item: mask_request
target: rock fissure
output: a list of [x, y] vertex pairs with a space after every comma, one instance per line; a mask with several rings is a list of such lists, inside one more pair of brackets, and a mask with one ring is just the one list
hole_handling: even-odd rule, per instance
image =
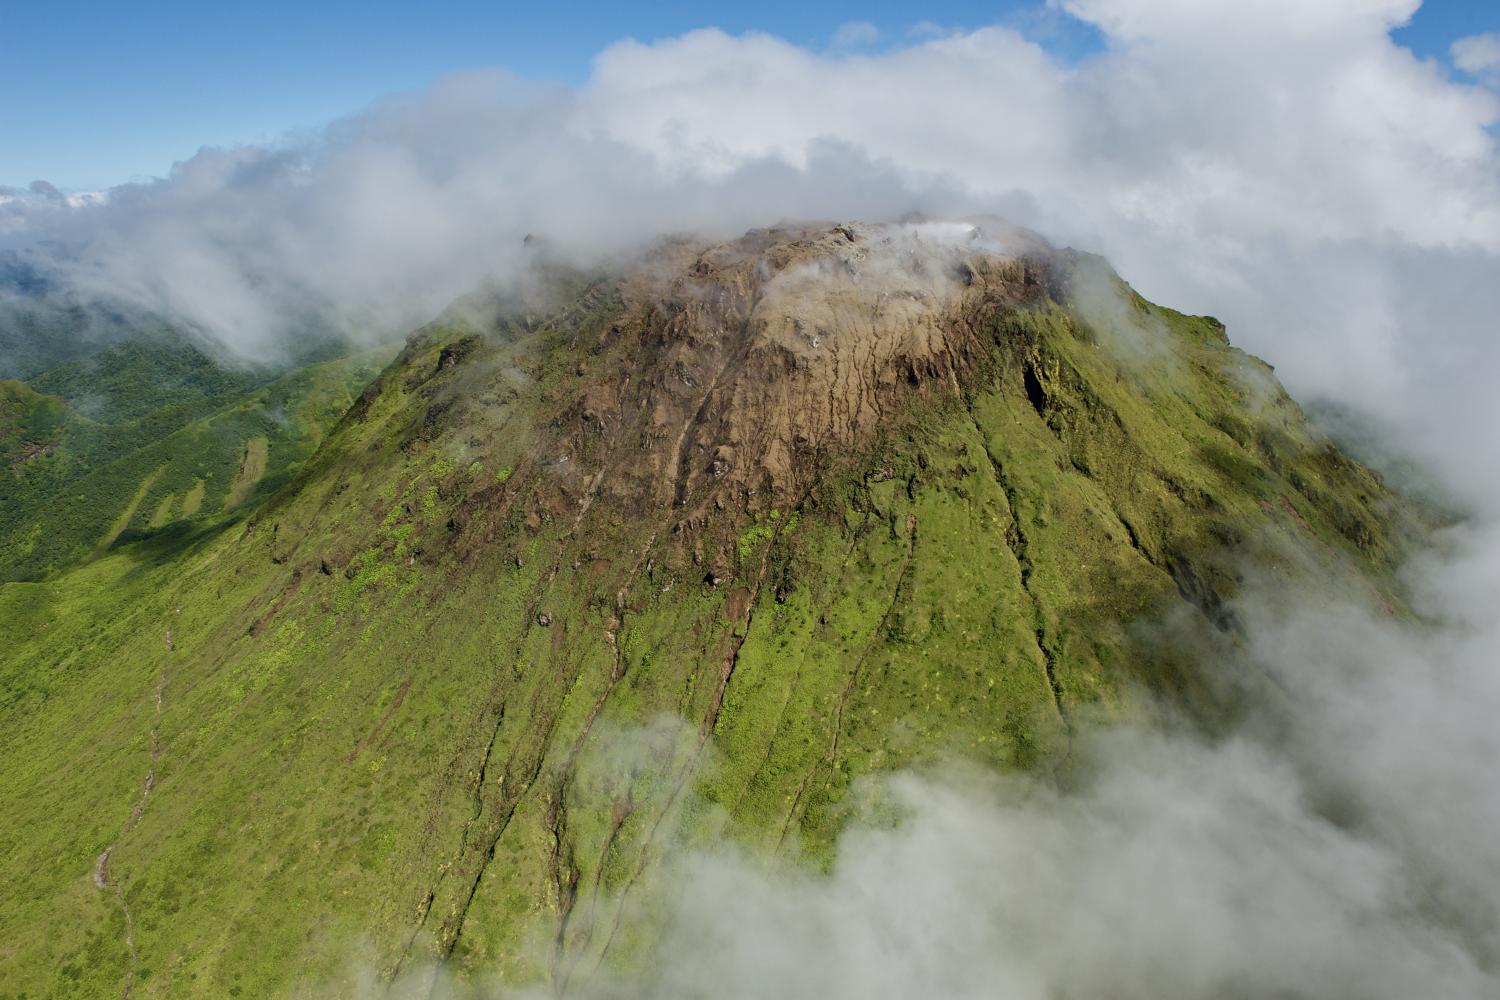
[[839, 744], [843, 726], [843, 718], [850, 698], [857, 684], [862, 668], [872, 652], [884, 637], [898, 606], [914, 560], [918, 523], [915, 515], [908, 515], [906, 523], [907, 530], [906, 551], [896, 577], [888, 603], [872, 634], [857, 658], [836, 703], [829, 750], [804, 776], [798, 787], [777, 841], [777, 851], [781, 848], [796, 821], [803, 798], [813, 779], [823, 765], [836, 770]]
[[689, 781], [696, 772], [703, 753], [717, 720], [741, 650], [753, 623], [756, 604], [766, 573], [773, 545], [768, 544], [761, 556], [757, 573], [745, 605], [744, 621], [733, 628], [729, 637], [728, 648], [723, 658], [719, 681], [700, 729], [695, 749], [678, 775], [664, 805], [651, 824], [642, 845], [638, 863], [622, 888], [616, 906], [614, 919], [590, 976], [596, 974], [619, 931], [627, 897], [648, 866], [651, 849], [659, 829]]
[[1021, 524], [1018, 492], [1007, 476], [1002, 464], [990, 448], [982, 426], [970, 405], [966, 409], [980, 444], [988, 460], [994, 480], [1004, 495], [1011, 519], [1004, 537], [1018, 565], [1022, 589], [1032, 603], [1033, 636], [1051, 703], [1068, 739], [1070, 756], [1075, 732], [1065, 701], [1064, 689], [1058, 675], [1056, 657], [1049, 638], [1045, 612], [1041, 598], [1034, 590], [1032, 576], [1034, 570], [1028, 534]]
[[[611, 651], [612, 667], [606, 685], [594, 702], [582, 728], [559, 771], [559, 783], [553, 794], [554, 819], [551, 827], [554, 840], [553, 873], [558, 873], [557, 859], [566, 835], [566, 797], [578, 758], [588, 740], [608, 698], [625, 675], [625, 666], [619, 643], [626, 607], [627, 595], [641, 569], [646, 563], [657, 538], [657, 532], [652, 532], [615, 595], [614, 612], [604, 631], [605, 640]], [[572, 883], [565, 895], [562, 885], [558, 882], [559, 915], [551, 967], [554, 986], [559, 995], [565, 990], [571, 967], [566, 972], [562, 967], [567, 932], [576, 899], [579, 872], [574, 867], [571, 871]], [[601, 851], [590, 910], [595, 907], [605, 859], [628, 813], [615, 815], [609, 834]]]

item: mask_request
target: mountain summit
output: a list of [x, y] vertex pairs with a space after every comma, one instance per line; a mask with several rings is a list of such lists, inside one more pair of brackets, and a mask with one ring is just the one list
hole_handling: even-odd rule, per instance
[[330, 996], [354, 992], [356, 954], [385, 977], [417, 975], [441, 962], [457, 978], [580, 987], [611, 970], [650, 968], [650, 942], [682, 851], [724, 842], [818, 866], [854, 807], [859, 777], [954, 757], [1068, 779], [1082, 728], [1136, 712], [1133, 691], [1152, 689], [1210, 728], [1234, 699], [1139, 626], [1171, 619], [1211, 642], [1235, 641], [1234, 596], [1246, 572], [1294, 575], [1329, 566], [1399, 609], [1390, 581], [1399, 500], [1310, 426], [1265, 365], [1230, 346], [1221, 323], [1148, 304], [1098, 260], [987, 219], [970, 222], [778, 225], [722, 244], [674, 238], [615, 268], [580, 272], [535, 247], [536, 268], [517, 288], [474, 294], [416, 333], [279, 493], [192, 534], [145, 538], [51, 580], [0, 589], [0, 622], [14, 641], [0, 660], [0, 771], [11, 778], [0, 841], [24, 884], [0, 912], [0, 977], [11, 994], [109, 996], [290, 995], [321, 982]]

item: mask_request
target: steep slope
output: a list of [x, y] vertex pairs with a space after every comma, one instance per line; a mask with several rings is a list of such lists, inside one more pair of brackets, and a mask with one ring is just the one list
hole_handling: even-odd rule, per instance
[[1235, 620], [1224, 602], [1248, 564], [1292, 574], [1330, 566], [1399, 609], [1387, 579], [1400, 503], [1311, 429], [1262, 364], [1230, 347], [1219, 324], [1146, 304], [1095, 260], [992, 225], [786, 226], [708, 248], [682, 239], [610, 275], [582, 275], [542, 262], [526, 294], [477, 296], [413, 336], [288, 487], [232, 529], [129, 546], [55, 580], [0, 589], [0, 624], [18, 640], [0, 659], [0, 867], [0, 980], [11, 995], [256, 996], [348, 992], [356, 956], [386, 976], [444, 958], [458, 975], [577, 986], [604, 970], [647, 961], [664, 857], [725, 840], [818, 863], [826, 857], [859, 775], [952, 756], [1065, 776], [1078, 727], [1131, 712], [1134, 687], [1161, 689], [1211, 727], [1233, 700], [1132, 627], [1185, 611], [1204, 634], [1233, 640]]

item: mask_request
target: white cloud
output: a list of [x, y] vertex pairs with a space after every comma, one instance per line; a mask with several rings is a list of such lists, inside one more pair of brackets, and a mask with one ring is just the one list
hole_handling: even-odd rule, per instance
[[[417, 324], [489, 273], [512, 266], [521, 236], [537, 231], [580, 253], [604, 253], [669, 229], [727, 233], [780, 218], [993, 212], [1109, 257], [1150, 298], [1225, 318], [1236, 342], [1268, 357], [1298, 396], [1328, 395], [1380, 413], [1479, 502], [1500, 493], [1500, 463], [1480, 460], [1500, 419], [1500, 401], [1490, 389], [1499, 366], [1500, 160], [1495, 133], [1500, 97], [1461, 83], [1392, 42], [1387, 31], [1413, 13], [1412, 0], [1273, 0], [1260, 4], [1174, 0], [1066, 0], [1065, 8], [1106, 32], [1107, 51], [1074, 66], [1010, 30], [996, 27], [932, 38], [859, 58], [821, 55], [767, 35], [699, 31], [650, 44], [623, 41], [598, 55], [590, 81], [576, 89], [537, 86], [499, 72], [456, 76], [426, 92], [394, 99], [284, 149], [204, 150], [160, 183], [117, 188], [97, 205], [70, 208], [49, 194], [9, 192], [0, 207], [0, 243], [72, 248], [63, 265], [76, 286], [170, 314], [241, 355], [264, 355], [305, 325], [310, 312], [355, 334], [390, 334]], [[1465, 65], [1485, 66], [1487, 42], [1468, 40], [1458, 52]]]
[[880, 38], [879, 29], [871, 22], [862, 20], [846, 22], [838, 26], [831, 39], [833, 50], [843, 51], [864, 48], [874, 45]]
[[1263, 702], [1237, 734], [1219, 739], [1125, 728], [1093, 734], [1075, 750], [1081, 765], [1066, 793], [1015, 776], [1000, 778], [961, 768], [868, 781], [848, 798], [858, 818], [841, 838], [831, 872], [821, 874], [719, 850], [692, 854], [657, 874], [675, 887], [660, 959], [633, 978], [615, 970], [581, 985], [583, 997], [888, 998], [923, 996], [1017, 1000], [1098, 996], [1167, 1000], [1220, 996], [1403, 999], [1412, 997], [1477, 998], [1500, 995], [1500, 841], [1492, 835], [1500, 819], [1492, 769], [1500, 754], [1500, 677], [1493, 609], [1500, 596], [1500, 536], [1493, 528], [1458, 539], [1461, 558], [1412, 567], [1422, 621], [1398, 621], [1332, 587], [1322, 592], [1254, 582], [1235, 610], [1248, 625], [1246, 645], [1224, 653], [1220, 677], [1230, 683], [1269, 678], [1281, 697]]
[[1064, 996], [1186, 1000], [1212, 996], [1358, 997], [1367, 1000], [1486, 996], [1500, 985], [1456, 935], [1421, 913], [1422, 903], [1398, 856], [1380, 843], [1326, 821], [1307, 808], [1305, 782], [1284, 761], [1247, 741], [1219, 745], [1121, 732], [1095, 748], [1108, 762], [1084, 789], [1063, 796], [1031, 785], [953, 776], [937, 780], [900, 777], [890, 786], [907, 817], [896, 827], [854, 827], [841, 842], [834, 871], [827, 877], [772, 871], [750, 860], [701, 856], [676, 876], [684, 889], [665, 940], [666, 960], [639, 982], [595, 982], [585, 996], [777, 998], [896, 998], [920, 996], [1038, 1000]]
[[1451, 53], [1455, 67], [1491, 86], [1500, 86], [1500, 33], [1487, 33], [1460, 38], [1451, 45]]
[[1257, 39], [1275, 38], [1287, 43], [1314, 39], [1327, 44], [1336, 36], [1360, 36], [1383, 39], [1388, 30], [1408, 22], [1422, 0], [1258, 0], [1253, 4], [1227, 0], [1049, 0], [1049, 5], [1060, 7], [1080, 18], [1093, 23], [1114, 38], [1122, 41], [1178, 42], [1187, 38], [1210, 43], [1218, 33], [1221, 49], [1235, 47], [1246, 39], [1244, 32]]
[[933, 21], [924, 19], [910, 26], [906, 33], [910, 39], [928, 39], [945, 35], [949, 33], [949, 29]]

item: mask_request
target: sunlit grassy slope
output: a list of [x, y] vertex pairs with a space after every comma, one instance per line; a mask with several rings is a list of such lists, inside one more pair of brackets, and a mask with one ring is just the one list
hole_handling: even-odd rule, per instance
[[[121, 482], [157, 474], [129, 522], [142, 537], [49, 581], [0, 586], [0, 998], [143, 996], [347, 995], [356, 966], [387, 975], [445, 957], [460, 976], [577, 984], [604, 969], [649, 961], [649, 914], [666, 891], [660, 860], [687, 847], [732, 842], [818, 864], [826, 860], [858, 776], [954, 755], [1001, 767], [1065, 773], [1071, 731], [1125, 713], [1136, 686], [1170, 691], [1208, 719], [1226, 708], [1190, 674], [1140, 644], [1131, 623], [1179, 607], [1216, 633], [1235, 630], [1224, 600], [1245, 560], [1331, 560], [1355, 567], [1380, 591], [1392, 559], [1388, 493], [1312, 431], [1262, 366], [1229, 347], [1219, 324], [1130, 300], [1135, 321], [1155, 331], [1157, 354], [1124, 359], [1072, 305], [1048, 300], [990, 314], [977, 334], [988, 349], [966, 383], [911, 397], [868, 448], [831, 459], [814, 487], [793, 503], [728, 505], [719, 517], [684, 527], [671, 507], [630, 509], [558, 493], [557, 427], [600, 372], [642, 369], [652, 331], [632, 331], [607, 283], [573, 280], [545, 311], [504, 315], [491, 327], [453, 319], [419, 332], [305, 464], [271, 498], [234, 516], [147, 526], [205, 482], [204, 512], [219, 508], [245, 449], [210, 467], [181, 457], [204, 441], [282, 440], [268, 414], [294, 393], [273, 386], [244, 408], [205, 417], [141, 453]], [[633, 462], [638, 442], [605, 440], [586, 473]], [[96, 885], [97, 858], [110, 847], [104, 889]]]

